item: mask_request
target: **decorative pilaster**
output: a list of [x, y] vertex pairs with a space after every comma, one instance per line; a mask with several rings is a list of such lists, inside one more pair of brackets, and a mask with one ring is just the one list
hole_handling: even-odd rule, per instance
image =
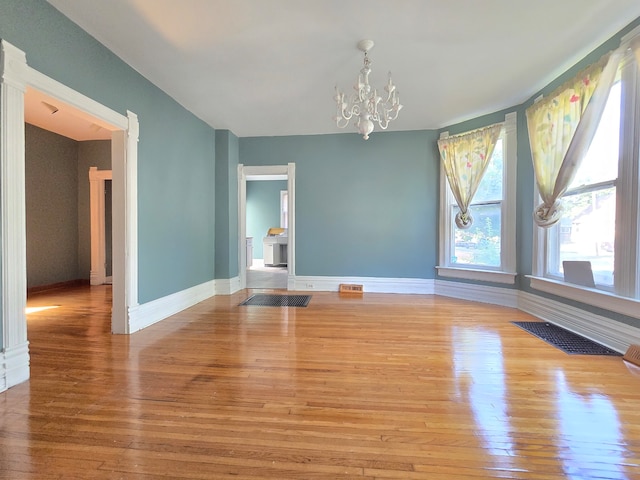
[[29, 359], [25, 311], [26, 303], [26, 242], [25, 197], [24, 100], [27, 67], [25, 53], [3, 40], [0, 43], [0, 227], [1, 281], [0, 292], [2, 332], [2, 342], [1, 346], [3, 368], [0, 368], [0, 378], [4, 377], [0, 384], [7, 388], [29, 379]]
[[105, 237], [106, 233], [105, 224], [105, 181], [113, 179], [111, 170], [98, 170], [97, 167], [90, 167], [89, 172], [90, 196], [90, 208], [91, 258], [90, 285], [101, 285], [105, 283], [106, 279], [106, 242]]
[[128, 272], [126, 288], [127, 304], [129, 307], [138, 305], [138, 222], [137, 186], [138, 184], [137, 175], [137, 157], [139, 137], [139, 124], [137, 115], [131, 111], [127, 111], [128, 124], [127, 135], [127, 157], [125, 160], [127, 199], [128, 203], [125, 210], [126, 214], [126, 244], [129, 248], [126, 252], [127, 257], [126, 262], [126, 267]]
[[137, 114], [127, 111], [127, 129], [113, 132], [112, 139], [112, 158], [113, 192], [112, 196], [113, 228], [113, 305], [112, 334], [127, 334], [132, 333], [131, 318], [138, 306], [138, 275], [137, 271], [138, 253], [137, 230], [137, 153], [139, 128]]

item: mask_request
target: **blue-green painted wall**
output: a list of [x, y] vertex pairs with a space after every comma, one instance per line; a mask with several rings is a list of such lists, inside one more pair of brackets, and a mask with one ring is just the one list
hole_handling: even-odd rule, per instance
[[287, 189], [287, 181], [273, 180], [271, 181], [248, 181], [246, 187], [246, 231], [247, 237], [253, 237], [253, 258], [259, 259], [263, 259], [263, 238], [270, 227], [280, 227], [280, 192]]
[[279, 137], [240, 138], [240, 157], [244, 165], [281, 165], [295, 162], [296, 275], [323, 276], [351, 276], [401, 278], [435, 278], [438, 196], [438, 156], [436, 146], [437, 132], [414, 131], [410, 132], [376, 132], [366, 141], [356, 134]]
[[215, 210], [216, 218], [215, 229], [216, 233], [215, 252], [215, 271], [217, 279], [229, 279], [239, 275], [238, 245], [238, 180], [237, 173], [239, 161], [239, 147], [238, 138], [231, 132], [227, 130], [216, 130], [216, 181]]
[[24, 51], [29, 65], [43, 73], [124, 115], [129, 110], [137, 114], [140, 124], [138, 159], [138, 180], [139, 302], [144, 303], [214, 279], [214, 130], [185, 109], [43, 0], [0, 0], [0, 37]]

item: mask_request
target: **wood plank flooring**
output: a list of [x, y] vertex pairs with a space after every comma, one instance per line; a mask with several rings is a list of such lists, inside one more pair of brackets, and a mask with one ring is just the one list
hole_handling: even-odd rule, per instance
[[0, 393], [0, 478], [5, 479], [368, 479], [640, 479], [640, 371], [617, 357], [567, 355], [511, 324], [515, 320], [535, 320], [517, 310], [433, 296], [367, 294], [361, 297], [315, 292], [307, 308], [238, 307], [251, 291], [212, 298], [129, 337], [109, 334], [110, 287], [84, 287], [54, 294], [39, 294], [29, 299], [29, 307], [52, 307], [28, 314], [32, 380]]

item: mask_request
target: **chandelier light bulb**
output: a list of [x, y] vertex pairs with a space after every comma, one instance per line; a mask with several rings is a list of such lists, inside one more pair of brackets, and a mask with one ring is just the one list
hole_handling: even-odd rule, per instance
[[368, 57], [368, 52], [374, 45], [373, 40], [361, 40], [358, 44], [359, 49], [364, 52], [364, 65], [354, 86], [355, 93], [349, 98], [336, 87], [334, 100], [336, 101], [337, 113], [334, 119], [338, 128], [345, 128], [353, 117], [354, 125], [365, 140], [369, 138], [369, 134], [373, 132], [376, 122], [382, 130], [387, 128], [389, 123], [397, 118], [398, 114], [402, 107], [396, 87], [389, 71], [388, 82], [384, 88], [386, 99], [378, 95], [377, 89], [371, 87], [369, 83], [369, 76], [371, 72], [371, 63]]

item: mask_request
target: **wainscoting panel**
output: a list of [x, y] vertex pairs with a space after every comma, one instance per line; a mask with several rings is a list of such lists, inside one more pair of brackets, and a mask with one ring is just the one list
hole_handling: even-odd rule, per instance
[[545, 321], [555, 324], [610, 348], [623, 354], [631, 344], [640, 344], [640, 329], [569, 305], [526, 292], [520, 291], [519, 296], [518, 308]]
[[459, 282], [455, 282], [440, 280], [436, 280], [435, 285], [435, 294], [455, 298], [510, 307], [517, 308], [518, 304], [518, 290], [505, 288]]

